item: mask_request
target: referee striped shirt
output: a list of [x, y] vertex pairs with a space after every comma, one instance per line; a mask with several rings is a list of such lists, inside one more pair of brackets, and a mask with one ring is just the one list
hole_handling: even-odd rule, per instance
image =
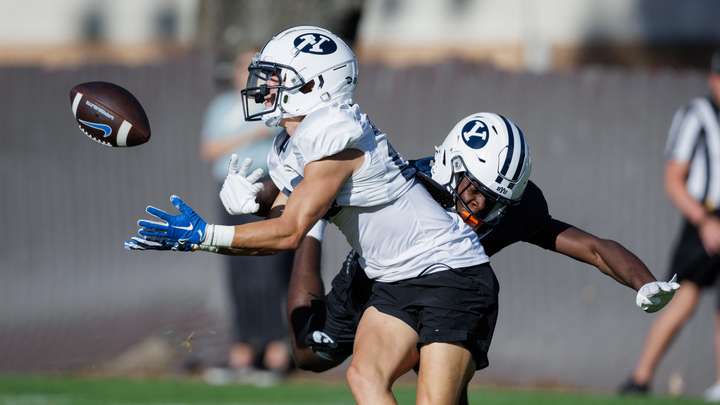
[[689, 104], [675, 113], [670, 130], [666, 150], [666, 159], [682, 162], [689, 163], [689, 171], [687, 181], [687, 189], [689, 194], [712, 211], [720, 207], [720, 126], [718, 105], [709, 96], [692, 100]]

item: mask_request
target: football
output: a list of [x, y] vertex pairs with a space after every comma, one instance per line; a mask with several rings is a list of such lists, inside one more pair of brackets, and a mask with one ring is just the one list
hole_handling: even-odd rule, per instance
[[77, 84], [70, 91], [70, 98], [73, 114], [82, 132], [94, 141], [110, 147], [125, 147], [139, 145], [149, 141], [151, 133], [148, 119], [140, 102], [127, 90], [113, 83], [99, 81]]

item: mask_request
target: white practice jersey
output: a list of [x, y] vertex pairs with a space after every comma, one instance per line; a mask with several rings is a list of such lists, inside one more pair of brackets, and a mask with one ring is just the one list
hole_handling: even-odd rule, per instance
[[284, 132], [276, 136], [273, 147], [268, 156], [268, 167], [272, 180], [282, 192], [289, 195], [302, 179], [306, 164], [335, 154], [345, 149], [355, 149], [364, 152], [364, 163], [345, 183], [337, 195], [330, 220], [337, 225], [350, 244], [362, 257], [362, 266], [370, 278], [383, 282], [392, 282], [444, 270], [478, 265], [489, 261], [475, 233], [456, 216], [443, 210], [414, 178], [414, 170], [391, 146], [385, 134], [375, 128], [366, 115], [361, 113], [358, 105], [323, 108], [305, 117], [291, 138]]

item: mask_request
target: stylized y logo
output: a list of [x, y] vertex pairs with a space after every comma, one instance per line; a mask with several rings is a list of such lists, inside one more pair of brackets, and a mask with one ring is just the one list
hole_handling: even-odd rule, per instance
[[79, 122], [91, 128], [103, 131], [103, 137], [106, 138], [110, 136], [112, 132], [112, 128], [108, 125], [99, 123], [91, 122], [79, 119], [78, 120]]
[[300, 52], [309, 53], [319, 55], [324, 55], [331, 54], [337, 50], [337, 45], [333, 40], [326, 36], [318, 33], [309, 33], [296, 37], [293, 46]]
[[487, 125], [483, 121], [477, 120], [473, 120], [464, 125], [461, 131], [461, 135], [464, 142], [470, 147], [474, 149], [480, 149], [486, 145], [489, 137], [489, 133]]

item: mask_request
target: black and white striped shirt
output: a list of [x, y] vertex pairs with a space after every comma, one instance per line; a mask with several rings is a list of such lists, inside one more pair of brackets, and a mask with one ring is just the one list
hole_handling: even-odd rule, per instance
[[711, 210], [720, 209], [720, 122], [718, 105], [709, 97], [694, 99], [686, 106], [675, 113], [670, 129], [666, 149], [666, 159], [682, 162], [687, 162], [689, 166], [689, 172], [687, 180], [687, 189], [691, 196]]

